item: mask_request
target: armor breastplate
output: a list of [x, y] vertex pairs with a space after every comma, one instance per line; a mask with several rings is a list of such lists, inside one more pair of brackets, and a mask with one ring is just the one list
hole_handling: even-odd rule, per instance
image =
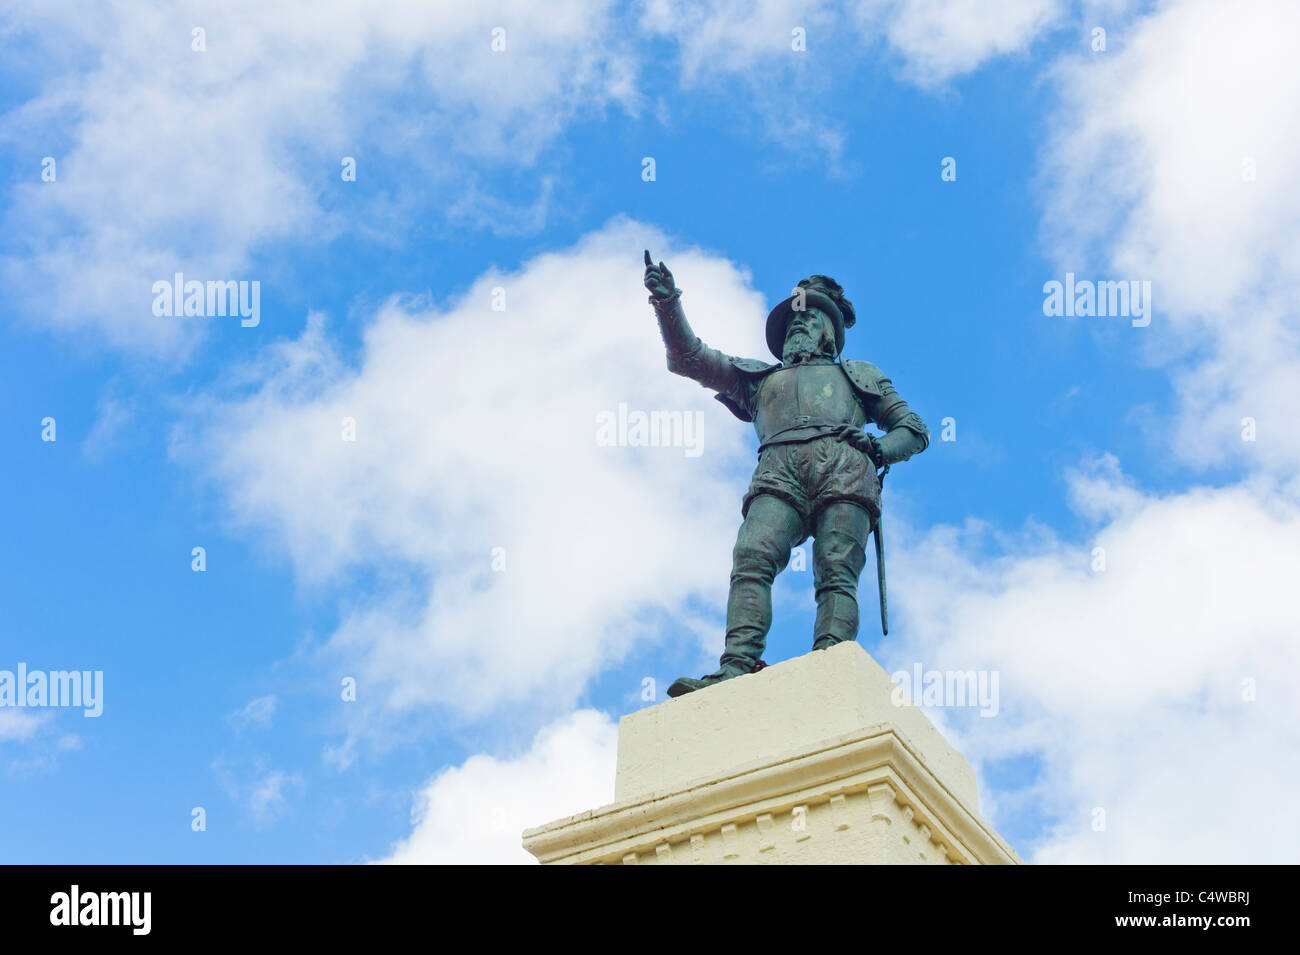
[[843, 424], [861, 429], [869, 420], [843, 370], [836, 362], [810, 362], [777, 369], [763, 379], [757, 395], [754, 422], [761, 446], [807, 441]]

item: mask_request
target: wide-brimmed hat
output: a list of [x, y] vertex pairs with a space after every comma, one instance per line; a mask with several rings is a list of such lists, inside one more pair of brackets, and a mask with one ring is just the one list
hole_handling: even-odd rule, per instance
[[[797, 287], [803, 290], [803, 306], [816, 308], [828, 315], [832, 321], [835, 331], [837, 354], [842, 353], [845, 339], [845, 330], [855, 324], [856, 316], [852, 305], [844, 296], [843, 288], [835, 280], [823, 275], [814, 275], [799, 282]], [[769, 349], [778, 359], [782, 358], [787, 328], [795, 312], [793, 304], [797, 296], [793, 295], [775, 306], [769, 314], [766, 326], [766, 338]]]

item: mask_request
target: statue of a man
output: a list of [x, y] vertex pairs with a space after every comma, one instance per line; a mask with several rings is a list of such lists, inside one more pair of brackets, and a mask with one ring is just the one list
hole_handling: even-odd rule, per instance
[[[792, 296], [774, 307], [767, 319], [766, 338], [777, 364], [728, 356], [705, 345], [693, 332], [680, 305], [680, 292], [663, 261], [655, 265], [646, 250], [644, 278], [667, 351], [667, 368], [717, 392], [717, 399], [743, 421], [754, 423], [759, 439], [759, 461], [742, 504], [743, 521], [735, 544], [727, 610], [725, 647], [718, 670], [699, 679], [679, 678], [667, 691], [673, 697], [763, 668], [761, 657], [772, 620], [771, 589], [774, 578], [788, 563], [792, 549], [813, 536], [813, 567], [817, 608], [812, 649], [821, 650], [858, 636], [858, 580], [866, 562], [866, 543], [881, 514], [880, 481], [877, 471], [927, 448], [929, 431], [876, 366], [864, 361], [839, 361], [846, 331], [857, 318], [839, 283], [819, 274], [801, 281]], [[887, 433], [878, 438], [862, 430], [870, 422]]]

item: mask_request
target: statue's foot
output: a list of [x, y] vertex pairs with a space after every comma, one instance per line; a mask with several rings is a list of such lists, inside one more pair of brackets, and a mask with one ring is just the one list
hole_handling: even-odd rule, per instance
[[673, 682], [669, 687], [667, 691], [668, 696], [674, 698], [704, 687], [711, 685], [711, 681], [707, 677], [699, 679], [683, 677]]
[[715, 672], [697, 679], [684, 677], [677, 680], [668, 688], [667, 692], [670, 697], [678, 697], [690, 692], [710, 686], [725, 680], [750, 673], [757, 672], [768, 665], [760, 659], [751, 667], [747, 669], [732, 667], [724, 667]]

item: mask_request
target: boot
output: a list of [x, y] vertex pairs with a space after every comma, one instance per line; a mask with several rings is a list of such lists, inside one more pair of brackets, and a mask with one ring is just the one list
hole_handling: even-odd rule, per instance
[[758, 672], [768, 666], [764, 661], [759, 660], [747, 669], [733, 665], [721, 667], [713, 673], [705, 675], [699, 679], [684, 677], [675, 681], [667, 690], [669, 697], [678, 697], [690, 692], [707, 687], [734, 677]]
[[771, 588], [775, 575], [788, 563], [792, 546], [799, 541], [803, 526], [802, 518], [787, 502], [764, 493], [753, 500], [741, 527], [733, 553], [733, 562], [727, 608], [725, 646], [719, 669], [698, 679], [684, 677], [674, 682], [667, 691], [671, 698], [733, 678], [760, 670], [767, 665], [760, 659], [772, 621]]
[[819, 516], [813, 550], [813, 564], [817, 609], [814, 630], [813, 650], [824, 650], [843, 642], [857, 639], [859, 627], [858, 583], [866, 561], [865, 544], [871, 528], [871, 518], [863, 508], [849, 502], [836, 502], [826, 507]]

